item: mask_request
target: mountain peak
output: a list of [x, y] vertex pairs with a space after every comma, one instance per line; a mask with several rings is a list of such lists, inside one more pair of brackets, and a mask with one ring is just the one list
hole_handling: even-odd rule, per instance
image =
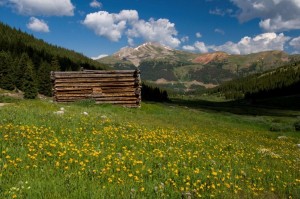
[[145, 43], [140, 45], [133, 49], [138, 50], [145, 48], [148, 48], [150, 50], [154, 48], [159, 48], [172, 51], [175, 50], [167, 46], [161, 44], [157, 42], [147, 42]]
[[164, 58], [167, 56], [173, 55], [175, 50], [167, 46], [154, 42], [149, 42], [142, 44], [134, 48], [130, 47], [125, 47], [121, 49], [116, 53], [113, 56], [121, 60], [127, 60], [131, 62], [136, 66], [139, 66], [140, 62], [147, 59], [157, 59]]

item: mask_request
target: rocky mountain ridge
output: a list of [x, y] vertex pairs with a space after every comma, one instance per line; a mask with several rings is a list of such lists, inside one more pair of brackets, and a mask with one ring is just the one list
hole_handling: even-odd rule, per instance
[[159, 44], [150, 42], [141, 45], [135, 48], [127, 47], [123, 48], [119, 51], [110, 56], [99, 59], [99, 62], [110, 66], [117, 69], [134, 69], [138, 66], [142, 73], [142, 79], [152, 84], [158, 85], [161, 87], [168, 88], [182, 92], [216, 86], [226, 81], [276, 68], [300, 58], [296, 55], [289, 55], [282, 51], [269, 51], [244, 55], [231, 55], [224, 52], [216, 52], [200, 54], [176, 50]]
[[122, 48], [117, 52], [110, 56], [99, 59], [98, 60], [99, 62], [106, 63], [109, 65], [111, 65], [115, 63], [124, 63], [128, 64], [130, 63], [136, 67], [140, 66], [141, 62], [148, 60], [164, 60], [169, 59], [169, 61], [180, 61], [180, 55], [182, 56], [184, 55], [189, 57], [194, 54], [192, 53], [186, 52], [173, 49], [167, 46], [162, 45], [158, 43], [152, 42], [148, 42], [134, 48], [130, 47], [124, 47]]
[[157, 43], [154, 43], [150, 42], [141, 45], [135, 48], [127, 47], [121, 49], [116, 53], [113, 56], [123, 60], [128, 60], [134, 64], [135, 66], [139, 66], [140, 62], [143, 60], [148, 59], [152, 59], [163, 58], [167, 56], [173, 55], [174, 50], [166, 46], [163, 46]]

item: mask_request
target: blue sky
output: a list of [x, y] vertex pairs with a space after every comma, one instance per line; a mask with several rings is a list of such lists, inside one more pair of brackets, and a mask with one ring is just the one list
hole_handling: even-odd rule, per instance
[[245, 54], [268, 50], [283, 50], [289, 53], [300, 53], [300, 0], [0, 0], [0, 21], [31, 34], [38, 38], [50, 43], [80, 52], [89, 57], [96, 57], [100, 55], [109, 55], [126, 46], [134, 47], [148, 41], [157, 42], [181, 50], [203, 53], [217, 51], [224, 51], [231, 54]]

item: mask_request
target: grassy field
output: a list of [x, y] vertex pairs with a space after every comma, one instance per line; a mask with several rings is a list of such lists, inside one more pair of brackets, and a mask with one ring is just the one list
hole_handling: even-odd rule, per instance
[[11, 103], [0, 108], [0, 198], [138, 198], [276, 198], [300, 198], [300, 149], [297, 145], [300, 141], [300, 133], [293, 130], [293, 123], [299, 120], [300, 112], [290, 110], [287, 114], [265, 115], [234, 114], [226, 109], [215, 110], [181, 101], [169, 104], [143, 103], [140, 109], [132, 109], [107, 105], [95, 105], [88, 101], [69, 104], [56, 104], [48, 100], [13, 100], [3, 96], [0, 100]]

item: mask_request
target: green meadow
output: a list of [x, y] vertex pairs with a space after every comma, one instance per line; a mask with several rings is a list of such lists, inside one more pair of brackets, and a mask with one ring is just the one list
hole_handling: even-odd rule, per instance
[[175, 100], [171, 103], [142, 103], [141, 108], [128, 108], [110, 105], [96, 105], [91, 101], [64, 104], [52, 103], [51, 99], [35, 100], [18, 100], [2, 96], [0, 101], [9, 103], [0, 107], [0, 198], [109, 198], [273, 198], [300, 198], [300, 133], [295, 130], [294, 124], [299, 121], [300, 111], [292, 111], [276, 110], [264, 113], [265, 109], [251, 109], [256, 114], [251, 114], [242, 107], [210, 108], [217, 107], [217, 104], [189, 102], [182, 100]]

